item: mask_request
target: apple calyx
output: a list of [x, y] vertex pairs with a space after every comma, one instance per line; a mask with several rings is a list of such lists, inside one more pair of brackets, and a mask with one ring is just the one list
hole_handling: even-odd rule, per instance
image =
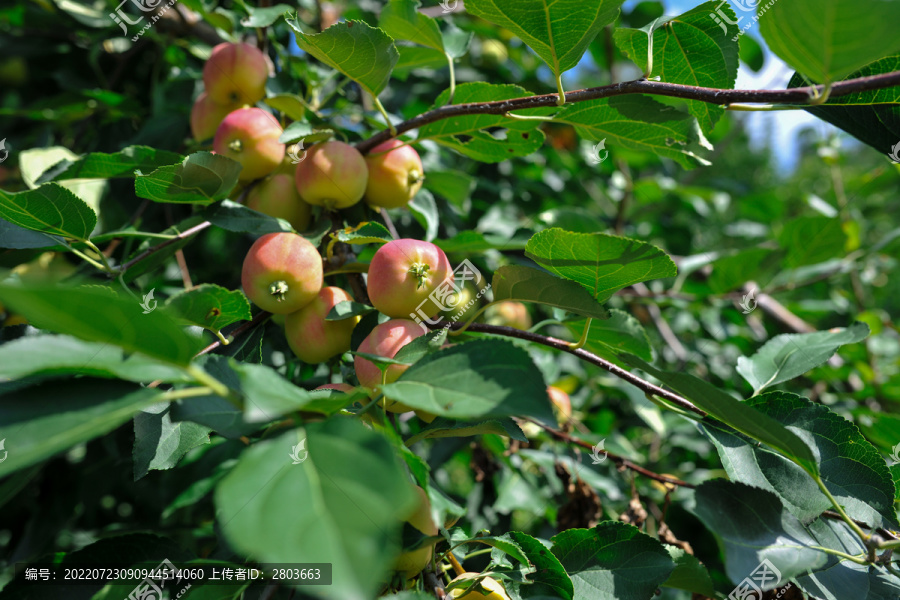
[[269, 291], [271, 295], [275, 297], [278, 302], [282, 302], [285, 298], [285, 294], [289, 291], [289, 287], [287, 282], [283, 280], [280, 280], [273, 283], [269, 286]]
[[409, 171], [407, 181], [410, 186], [411, 186], [419, 182], [424, 180], [424, 175], [417, 169], [413, 169]]
[[426, 279], [428, 271], [430, 270], [430, 266], [428, 264], [418, 263], [410, 267], [408, 272], [415, 276], [417, 281], [417, 289], [424, 287], [427, 283]]
[[240, 139], [235, 139], [228, 144], [229, 149], [230, 149], [235, 152], [241, 152], [242, 150], [242, 143]]

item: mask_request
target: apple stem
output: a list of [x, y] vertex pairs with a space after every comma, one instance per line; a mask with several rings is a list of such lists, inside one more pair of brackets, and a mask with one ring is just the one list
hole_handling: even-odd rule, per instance
[[417, 281], [417, 289], [424, 287], [426, 283], [427, 274], [430, 268], [428, 264], [417, 263], [410, 267], [408, 272], [412, 274], [416, 277]]
[[275, 297], [278, 302], [284, 301], [285, 295], [289, 290], [289, 287], [286, 281], [280, 280], [275, 282], [270, 285], [269, 290], [270, 294]]
[[236, 139], [234, 140], [228, 144], [228, 148], [235, 152], [241, 152], [242, 150], [242, 145], [241, 141], [242, 140]]
[[465, 572], [465, 570], [453, 554], [451, 549], [451, 551], [447, 553], [447, 559], [451, 564], [457, 576], [463, 575]]

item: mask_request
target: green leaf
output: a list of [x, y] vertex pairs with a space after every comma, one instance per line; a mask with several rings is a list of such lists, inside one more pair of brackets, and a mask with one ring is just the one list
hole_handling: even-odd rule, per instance
[[[650, 68], [648, 77], [660, 77], [660, 81], [695, 86], [730, 89], [735, 85], [739, 60], [738, 26], [730, 21], [736, 21], [736, 16], [730, 6], [715, 0], [710, 0], [677, 17], [673, 18], [653, 31], [653, 57], [652, 66], [647, 64], [649, 39], [647, 32], [635, 29], [617, 28], [614, 34], [616, 45], [647, 74]], [[708, 134], [725, 111], [723, 106], [697, 101], [688, 101], [688, 109], [697, 119], [703, 131]], [[731, 19], [719, 19], [727, 28], [726, 32], [709, 16], [716, 13], [717, 7]]]
[[[645, 360], [652, 360], [652, 349], [649, 338], [643, 327], [637, 319], [625, 312], [617, 309], [610, 309], [610, 318], [606, 320], [592, 320], [584, 348], [607, 358], [616, 359], [618, 353], [625, 352], [638, 356]], [[584, 330], [585, 320], [565, 321], [566, 326], [576, 340], [580, 338]]]
[[72, 160], [62, 160], [43, 173], [37, 181], [39, 183], [79, 178], [130, 178], [135, 176], [135, 170], [145, 171], [176, 163], [184, 159], [183, 155], [140, 145], [129, 146], [118, 152], [114, 153], [93, 152]]
[[441, 418], [437, 418], [414, 437], [418, 441], [424, 439], [458, 437], [467, 437], [488, 434], [493, 434], [511, 438], [525, 442], [527, 439], [517, 424], [511, 419], [493, 419], [474, 422], [470, 422]]
[[242, 320], [248, 321], [252, 319], [250, 305], [245, 295], [240, 291], [230, 291], [220, 286], [212, 284], [203, 284], [188, 290], [181, 292], [169, 298], [166, 302], [166, 306], [170, 308], [188, 323], [202, 327], [218, 333], [223, 327]]
[[337, 241], [353, 244], [386, 243], [394, 239], [385, 226], [373, 221], [363, 222], [354, 227], [349, 227], [335, 232]]
[[821, 216], [811, 216], [793, 219], [787, 222], [778, 237], [779, 244], [787, 251], [787, 255], [784, 259], [781, 268], [793, 269], [805, 265], [819, 263], [832, 258], [843, 255], [847, 237], [843, 229], [840, 219]]
[[97, 223], [97, 215], [84, 201], [67, 189], [55, 183], [47, 183], [35, 189], [15, 193], [11, 193], [0, 190], [0, 217], [16, 225], [35, 231], [77, 240], [87, 240]]
[[211, 395], [200, 397], [196, 397], [180, 400], [171, 404], [169, 414], [173, 421], [188, 421], [206, 426], [220, 435], [229, 439], [237, 439], [243, 436], [251, 434], [262, 427], [262, 423], [248, 423], [243, 419], [244, 413], [228, 400], [219, 396]]
[[[900, 85], [888, 88], [858, 92], [829, 99], [824, 105], [805, 108], [807, 112], [842, 129], [885, 155], [889, 155], [894, 151], [894, 147], [900, 138]], [[894, 55], [874, 62], [849, 75], [845, 79], [871, 76], [900, 70], [900, 55]], [[803, 87], [816, 82], [811, 82], [796, 72], [788, 84], [788, 88]]]
[[137, 354], [126, 356], [121, 348], [101, 342], [86, 342], [70, 336], [44, 334], [19, 338], [0, 345], [0, 383], [30, 376], [54, 377], [68, 375], [87, 375], [93, 377], [114, 378], [147, 383], [157, 380], [169, 383], [187, 383], [193, 380], [184, 371], [158, 360]]
[[610, 140], [608, 148], [616, 146], [672, 159], [688, 169], [698, 165], [710, 165], [709, 161], [702, 157], [712, 147], [700, 132], [696, 121], [692, 116], [644, 95], [625, 95], [568, 104], [554, 117], [554, 121], [574, 126], [579, 135], [594, 142]]
[[871, 62], [900, 50], [900, 37], [895, 34], [896, 23], [900, 22], [900, 3], [888, 1], [868, 2], [863, 11], [855, 0], [793, 0], [789, 2], [775, 2], [765, 11], [765, 18], [759, 18], [760, 32], [771, 50], [796, 70], [818, 82], [836, 81]]
[[[283, 93], [267, 97], [263, 100], [266, 104], [291, 119], [296, 120], [292, 125], [299, 123], [305, 118], [307, 107], [302, 97], [294, 94]], [[283, 143], [293, 143], [283, 141], [286, 131], [279, 136], [279, 141]], [[300, 123], [306, 125], [306, 123]]]
[[[528, 569], [523, 571], [523, 575], [527, 574], [526, 584], [518, 585], [519, 596], [523, 598], [550, 598], [566, 600], [572, 600], [576, 598], [573, 583], [559, 559], [543, 544], [532, 536], [516, 531], [511, 531], [507, 535], [526, 556], [530, 564], [524, 566]], [[517, 582], [510, 582], [515, 589]], [[516, 554], [509, 554], [515, 558]]]
[[[279, 141], [286, 144], [291, 144], [299, 142], [306, 142], [315, 143], [328, 140], [334, 135], [333, 129], [314, 129], [309, 123], [298, 120], [290, 124], [279, 137]], [[298, 155], [302, 149], [302, 144], [297, 149]]]
[[860, 342], [869, 335], [869, 326], [861, 322], [854, 322], [849, 328], [834, 328], [830, 330], [803, 334], [781, 334], [771, 339], [749, 358], [742, 356], [738, 358], [736, 369], [754, 389], [754, 395], [762, 390], [797, 377], [826, 362], [842, 345]]
[[131, 419], [136, 412], [153, 403], [164, 393], [160, 390], [144, 388], [126, 382], [83, 378], [60, 381], [52, 381], [0, 396], [0, 439], [5, 440], [6, 460], [0, 464], [0, 478], [20, 469], [44, 460], [75, 445], [105, 434]]
[[42, 233], [18, 226], [4, 219], [0, 219], [0, 248], [19, 249], [46, 248], [56, 247], [65, 248], [69, 247], [68, 243], [63, 238], [49, 234]]
[[576, 66], [590, 43], [601, 29], [616, 20], [622, 0], [598, 0], [586, 3], [581, 0], [519, 0], [515, 2], [505, 2], [501, 0], [468, 0], [465, 5], [467, 12], [507, 29], [533, 49], [547, 64], [556, 76]]
[[[366, 600], [375, 596], [398, 550], [400, 524], [412, 511], [416, 501], [406, 474], [399, 465], [393, 449], [382, 434], [368, 430], [356, 419], [329, 419], [283, 435], [256, 443], [243, 453], [237, 465], [217, 487], [215, 497], [218, 520], [231, 547], [262, 562], [279, 563], [327, 562], [333, 564], [333, 585], [328, 587], [329, 597], [351, 600]], [[302, 462], [293, 465], [292, 456], [306, 456]], [[298, 540], [319, 540], [319, 544], [298, 543]], [[303, 449], [293, 449], [305, 441]]]
[[[448, 119], [444, 119], [425, 125], [419, 129], [418, 140], [433, 139], [438, 143], [455, 150], [464, 155], [479, 161], [493, 163], [519, 156], [525, 156], [538, 150], [543, 144], [544, 134], [539, 130], [540, 121], [511, 119], [500, 115], [465, 115]], [[457, 85], [453, 99], [454, 103], [488, 102], [533, 96], [533, 94], [521, 87], [509, 84], [495, 85], [483, 82], [474, 82]], [[516, 114], [527, 116], [552, 114], [554, 108], [539, 108], [520, 111]], [[435, 102], [433, 108], [439, 108], [449, 101], [449, 89], [441, 93]], [[505, 134], [495, 132], [495, 128], [506, 128]]]
[[707, 570], [697, 558], [678, 547], [667, 544], [663, 546], [675, 563], [675, 568], [669, 577], [662, 585], [666, 587], [685, 590], [709, 597], [715, 596], [715, 592], [712, 580]]
[[677, 272], [675, 265], [666, 253], [653, 245], [627, 238], [598, 233], [592, 234], [572, 233], [554, 227], [535, 234], [526, 245], [526, 255], [544, 268], [562, 277], [579, 283], [599, 302], [605, 302], [617, 291], [632, 284], [652, 279], [675, 276]]
[[289, 11], [293, 10], [293, 6], [285, 4], [277, 4], [273, 6], [261, 7], [254, 7], [244, 3], [243, 6], [248, 12], [249, 16], [241, 20], [241, 25], [248, 28], [268, 27], [275, 23], [282, 16]]
[[74, 336], [86, 340], [115, 345], [128, 351], [140, 353], [171, 364], [187, 366], [200, 347], [200, 341], [189, 336], [165, 310], [154, 310], [146, 315], [139, 300], [119, 296], [110, 288], [95, 286], [76, 287], [39, 283], [22, 285], [2, 281], [0, 285], [0, 301], [15, 308], [16, 312], [25, 316], [35, 327]]
[[417, 9], [420, 5], [419, 0], [391, 0], [388, 4], [382, 8], [379, 18], [379, 27], [395, 39], [407, 40], [443, 52], [444, 48], [443, 38], [436, 21], [432, 18], [420, 13]]
[[391, 399], [436, 415], [454, 418], [474, 418], [486, 416], [531, 416], [548, 423], [555, 422], [546, 394], [546, 383], [526, 352], [510, 343], [497, 340], [479, 340], [455, 345], [450, 348], [428, 355], [412, 366], [394, 383], [383, 386], [382, 392]]
[[236, 383], [233, 387], [241, 392], [245, 399], [244, 412], [244, 420], [249, 423], [270, 422], [285, 414], [299, 410], [314, 399], [311, 393], [291, 383], [269, 366], [245, 363], [230, 359], [229, 365], [236, 378]]
[[433, 70], [446, 67], [448, 64], [446, 55], [441, 51], [430, 48], [419, 46], [397, 46], [399, 57], [392, 72], [392, 77], [401, 81], [405, 81], [408, 77], [411, 71], [415, 69], [424, 69]]
[[339, 321], [367, 314], [376, 310], [373, 307], [351, 301], [341, 301], [332, 308], [326, 317], [325, 321]]
[[168, 405], [158, 403], [141, 411], [134, 416], [134, 431], [135, 439], [133, 451], [133, 459], [134, 481], [139, 480], [151, 470], [163, 470], [173, 468], [190, 449], [200, 445], [209, 443], [209, 428], [190, 422], [172, 422]]
[[756, 39], [748, 35], [744, 35], [739, 38], [740, 48], [740, 59], [749, 69], [755, 73], [759, 73], [762, 69], [765, 63], [765, 56], [762, 47]]
[[361, 21], [349, 21], [336, 23], [321, 33], [315, 34], [304, 34], [301, 28], [299, 19], [293, 20], [287, 18], [287, 23], [294, 31], [297, 44], [301, 49], [355, 81], [370, 94], [377, 97], [387, 84], [392, 69], [398, 58], [398, 53], [390, 36], [380, 29], [374, 28]]
[[645, 600], [653, 596], [656, 589], [667, 579], [674, 568], [674, 562], [659, 541], [650, 537], [631, 525], [615, 521], [605, 521], [590, 529], [568, 529], [554, 536], [552, 551], [572, 579], [576, 599], [617, 600]]
[[621, 360], [652, 375], [688, 399], [712, 417], [773, 448], [802, 467], [810, 475], [818, 474], [818, 465], [812, 452], [803, 440], [783, 426], [777, 421], [744, 402], [739, 401], [711, 384], [686, 373], [672, 373], [661, 371], [632, 355], [622, 354]]
[[440, 222], [440, 217], [437, 205], [432, 194], [426, 189], [420, 189], [414, 197], [407, 205], [411, 214], [422, 227], [425, 231], [423, 240], [430, 242], [433, 241], [437, 235]]
[[[783, 585], [788, 580], [826, 563], [828, 555], [812, 548], [818, 543], [804, 528], [800, 521], [784, 508], [777, 496], [771, 492], [739, 483], [720, 480], [703, 482], [695, 491], [695, 505], [692, 511], [716, 538], [725, 555], [726, 573], [735, 584], [752, 576], [765, 558], [781, 573], [778, 582]], [[773, 589], [777, 583], [770, 579], [764, 589]]]
[[477, 185], [475, 178], [461, 171], [445, 171], [429, 170], [423, 185], [434, 194], [442, 197], [456, 206], [462, 207]]
[[165, 203], [189, 203], [205, 205], [226, 198], [238, 182], [238, 177], [242, 167], [238, 162], [224, 156], [203, 151], [190, 154], [179, 164], [160, 167], [146, 175], [139, 173], [135, 181], [135, 193], [138, 197]]
[[754, 281], [764, 286], [776, 272], [783, 270], [784, 252], [763, 247], [757, 247], [741, 251], [735, 254], [717, 259], [712, 263], [713, 271], [708, 281], [711, 291], [717, 294], [722, 294], [741, 287], [749, 281]]
[[[784, 392], [769, 392], [750, 399], [746, 403], [779, 422], [813, 449], [825, 485], [851, 518], [879, 527], [895, 525], [892, 504], [895, 491], [890, 472], [876, 449], [862, 436], [854, 425], [822, 405], [813, 403], [803, 397]], [[800, 468], [781, 457], [756, 447], [740, 435], [713, 425], [704, 425], [715, 444], [730, 478], [774, 492], [779, 495], [791, 512], [805, 523], [831, 507], [831, 503], [814, 482]]]
[[524, 250], [529, 238], [521, 235], [511, 238], [503, 236], [491, 235], [486, 236], [478, 231], [462, 231], [452, 238], [445, 240], [437, 240], [433, 242], [448, 254], [453, 253], [469, 254], [478, 253], [493, 249], [509, 251]]
[[274, 218], [246, 207], [236, 202], [227, 199], [206, 209], [203, 214], [204, 218], [216, 226], [229, 231], [235, 232], [248, 233], [258, 236], [270, 233], [294, 230], [286, 220]]
[[508, 265], [499, 268], [494, 274], [492, 282], [493, 301], [509, 300], [538, 303], [563, 309], [578, 315], [600, 319], [609, 319], [609, 313], [584, 287], [566, 279], [562, 279], [544, 271], [528, 267], [513, 265]]
[[[831, 556], [825, 565], [809, 574], [802, 575], [796, 579], [801, 589], [807, 593], [810, 598], [832, 598], [836, 599], [851, 598], [862, 600], [886, 600], [900, 597], [900, 580], [884, 570], [854, 563], [835, 556]], [[838, 549], [851, 555], [862, 555], [867, 551], [856, 534], [844, 522], [825, 518], [819, 518], [807, 527], [815, 537], [819, 546]]]

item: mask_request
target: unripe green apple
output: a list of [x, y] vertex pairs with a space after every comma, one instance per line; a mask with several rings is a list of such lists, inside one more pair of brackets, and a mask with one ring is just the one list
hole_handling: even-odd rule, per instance
[[373, 149], [365, 158], [369, 176], [365, 194], [365, 201], [369, 206], [388, 208], [405, 207], [421, 188], [424, 178], [424, 171], [421, 159], [415, 149], [397, 139], [393, 139], [381, 144]]
[[[431, 506], [426, 493], [420, 486], [413, 486], [418, 498], [418, 502], [415, 510], [406, 521], [425, 536], [436, 536], [439, 532], [438, 527], [434, 524], [431, 514]], [[418, 549], [402, 553], [394, 563], [394, 569], [403, 573], [408, 580], [417, 575], [431, 562], [433, 555], [433, 546], [429, 545]]]
[[[486, 577], [481, 579], [478, 585], [474, 585], [465, 590], [458, 588], [451, 590], [447, 597], [456, 600], [511, 600], [502, 584], [490, 577]], [[472, 573], [463, 573], [452, 581], [458, 581], [461, 577], [469, 578], [478, 574]], [[482, 591], [479, 587], [483, 589], [484, 593]]]
[[239, 176], [240, 181], [247, 181], [263, 177], [271, 173], [283, 160], [286, 146], [278, 141], [283, 130], [273, 115], [258, 108], [245, 107], [233, 111], [227, 115], [217, 129], [213, 144], [214, 151], [238, 162], [243, 166]]
[[479, 309], [479, 302], [476, 297], [477, 293], [474, 287], [471, 283], [466, 283], [461, 289], [455, 306], [445, 311], [441, 311], [441, 317], [447, 320], [461, 322], [466, 322], [474, 316]]
[[[387, 358], [394, 358], [398, 351], [409, 342], [425, 333], [421, 327], [412, 321], [401, 319], [393, 319], [375, 327], [359, 346], [358, 351]], [[377, 391], [383, 383], [393, 383], [408, 369], [408, 365], [389, 365], [385, 371], [383, 382], [381, 370], [372, 362], [360, 356], [354, 356], [354, 366], [357, 377], [361, 385]], [[384, 409], [393, 412], [406, 412], [413, 409], [403, 404], [386, 399]]]
[[444, 252], [434, 244], [416, 239], [400, 239], [389, 242], [377, 250], [370, 264], [367, 280], [369, 298], [373, 306], [385, 315], [396, 318], [407, 318], [411, 317], [430, 318], [435, 316], [442, 308], [428, 297], [441, 284], [452, 283], [452, 269]]
[[334, 306], [343, 301], [352, 301], [352, 297], [343, 289], [332, 286], [322, 288], [314, 299], [300, 310], [287, 315], [285, 325], [285, 333], [289, 345], [297, 357], [309, 364], [316, 364], [325, 361], [350, 349], [352, 331], [361, 318], [359, 316], [336, 321], [326, 321], [327, 316]]
[[265, 97], [265, 86], [269, 73], [269, 61], [265, 54], [254, 46], [244, 43], [223, 43], [215, 46], [203, 69], [203, 79], [206, 90], [212, 100], [220, 104], [252, 105]]
[[298, 311], [316, 298], [323, 285], [323, 272], [322, 259], [315, 246], [303, 237], [290, 232], [278, 232], [262, 236], [252, 245], [243, 262], [242, 275], [242, 286], [245, 293], [252, 302], [264, 310], [277, 314], [288, 314]]
[[246, 202], [247, 207], [272, 217], [284, 219], [289, 222], [296, 231], [303, 231], [308, 228], [311, 217], [311, 207], [301, 199], [294, 184], [294, 177], [290, 174], [275, 172], [254, 186], [248, 194]]
[[219, 104], [213, 101], [206, 92], [199, 94], [192, 107], [190, 121], [192, 135], [196, 141], [204, 141], [214, 137], [220, 124], [228, 114], [241, 107], [235, 104], [225, 105]]
[[570, 420], [572, 413], [572, 409], [571, 400], [568, 394], [563, 390], [554, 386], [548, 386], [547, 390], [549, 397], [557, 415], [557, 419], [561, 424]]
[[523, 303], [512, 301], [503, 301], [486, 308], [486, 323], [494, 325], [499, 325], [511, 327], [522, 330], [528, 330], [532, 325], [532, 321], [527, 308]]
[[306, 158], [297, 165], [295, 176], [297, 189], [302, 199], [311, 205], [322, 206], [329, 210], [334, 210], [347, 208], [359, 202], [365, 192], [368, 179], [368, 172], [364, 158], [352, 145], [333, 140], [312, 146], [308, 151]]

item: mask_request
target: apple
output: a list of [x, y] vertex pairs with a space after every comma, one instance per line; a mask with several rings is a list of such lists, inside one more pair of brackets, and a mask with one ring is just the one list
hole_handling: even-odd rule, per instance
[[222, 43], [215, 46], [203, 69], [203, 79], [206, 91], [212, 100], [222, 105], [234, 105], [254, 104], [266, 96], [265, 86], [269, 73], [269, 60], [264, 53], [254, 46], [244, 43]]
[[262, 236], [253, 244], [244, 259], [241, 278], [244, 292], [251, 301], [262, 309], [275, 314], [287, 314], [295, 312], [312, 302], [317, 296], [323, 285], [323, 272], [322, 259], [315, 246], [303, 237], [290, 232], [278, 232]]
[[[443, 307], [429, 299], [429, 295], [445, 282], [452, 282], [452, 269], [444, 252], [433, 243], [412, 239], [400, 239], [389, 242], [378, 249], [371, 261], [367, 279], [369, 297], [373, 306], [385, 315], [395, 318], [415, 317], [417, 311], [422, 318], [433, 318]], [[443, 304], [450, 304], [445, 296]], [[453, 303], [457, 299], [451, 296]]]
[[522, 330], [528, 330], [532, 325], [532, 321], [527, 308], [523, 303], [512, 301], [502, 301], [491, 306], [486, 309], [486, 322], [489, 324], [507, 326]]
[[[485, 577], [477, 584], [473, 585], [467, 589], [456, 588], [450, 591], [447, 597], [456, 600], [511, 600], [505, 589], [498, 581], [490, 577]], [[455, 578], [451, 583], [458, 581], [463, 578], [469, 579], [479, 574], [473, 573], [463, 573]]]
[[571, 399], [567, 393], [558, 387], [552, 386], [548, 386], [547, 391], [552, 404], [557, 415], [557, 419], [561, 424], [571, 420], [572, 410]]
[[241, 107], [235, 104], [219, 104], [214, 102], [206, 92], [199, 94], [192, 107], [190, 121], [191, 131], [195, 140], [204, 141], [214, 137], [219, 125], [229, 113]]
[[337, 141], [329, 141], [312, 146], [308, 151], [306, 158], [297, 165], [295, 175], [296, 187], [302, 199], [311, 205], [322, 206], [331, 211], [350, 207], [359, 202], [365, 193], [368, 177], [368, 170], [363, 156], [351, 145]]
[[344, 301], [352, 301], [352, 297], [343, 289], [332, 286], [322, 288], [314, 299], [302, 309], [287, 315], [285, 323], [285, 333], [289, 345], [297, 357], [309, 364], [315, 364], [323, 362], [334, 356], [342, 354], [350, 349], [352, 331], [361, 318], [359, 316], [337, 321], [326, 321], [326, 317], [335, 305]]
[[285, 155], [285, 145], [278, 141], [283, 130], [273, 115], [258, 108], [244, 107], [229, 113], [219, 125], [216, 131], [213, 143], [215, 152], [236, 161], [243, 166], [238, 179], [245, 181], [261, 178], [269, 174], [279, 166]]
[[296, 231], [305, 231], [310, 224], [311, 214], [311, 207], [301, 199], [294, 184], [294, 177], [290, 174], [275, 172], [254, 186], [248, 194], [246, 202], [247, 207], [270, 216], [287, 220]]
[[471, 319], [479, 310], [479, 302], [475, 288], [471, 283], [466, 283], [460, 290], [458, 301], [455, 306], [445, 311], [441, 311], [441, 317], [447, 320], [460, 322], [464, 323]]
[[[403, 573], [407, 580], [417, 575], [432, 561], [433, 553], [433, 546], [429, 545], [403, 553], [395, 560], [394, 569]], [[431, 506], [426, 493], [420, 486], [413, 486], [419, 500], [414, 511], [406, 520], [409, 524], [424, 535], [429, 536], [436, 536], [439, 532], [438, 527], [434, 524], [431, 514]]]
[[[393, 319], [375, 327], [359, 346], [358, 351], [364, 353], [390, 358], [394, 358], [398, 351], [409, 342], [425, 333], [421, 327], [413, 321], [402, 319]], [[357, 377], [361, 385], [377, 391], [383, 383], [391, 383], [395, 381], [408, 369], [408, 365], [389, 365], [383, 376], [380, 369], [373, 362], [360, 356], [354, 356], [354, 366]], [[384, 409], [393, 412], [406, 412], [413, 409], [403, 404], [386, 399]]]
[[405, 207], [421, 188], [424, 178], [424, 171], [422, 162], [416, 150], [397, 139], [393, 139], [381, 144], [373, 149], [365, 158], [369, 176], [365, 194], [365, 202], [372, 207], [395, 208]]

